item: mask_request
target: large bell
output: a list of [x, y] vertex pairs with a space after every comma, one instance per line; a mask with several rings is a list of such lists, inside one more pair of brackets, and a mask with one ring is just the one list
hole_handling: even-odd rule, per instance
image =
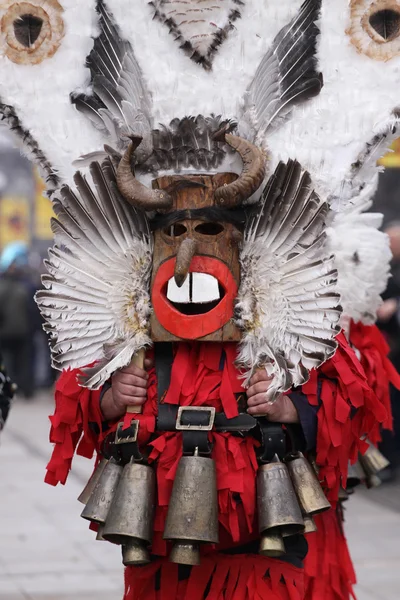
[[107, 515], [122, 473], [123, 468], [112, 459], [111, 459], [104, 468], [103, 472], [96, 485], [86, 505], [81, 514], [84, 519], [97, 523], [102, 524], [106, 522]]
[[88, 481], [85, 487], [78, 498], [78, 501], [85, 505], [87, 504], [93, 491], [103, 472], [105, 467], [109, 460], [102, 458]]
[[267, 464], [261, 465], [258, 470], [257, 479], [257, 502], [258, 510], [259, 530], [261, 534], [271, 529], [283, 528], [283, 532], [292, 534], [301, 533], [304, 529], [304, 523], [301, 511], [286, 465], [281, 462], [276, 454], [273, 461]]
[[164, 532], [164, 539], [175, 541], [170, 557], [170, 561], [182, 564], [195, 565], [200, 564], [199, 543], [218, 543], [218, 509], [216, 479], [216, 470], [214, 460], [196, 455], [192, 456], [184, 456], [180, 460], [174, 482]]
[[390, 463], [386, 458], [374, 445], [370, 443], [369, 447], [364, 455], [360, 455], [359, 459], [364, 470], [367, 476], [371, 476], [378, 475], [379, 472], [388, 467]]
[[328, 510], [331, 506], [324, 493], [314, 469], [300, 451], [296, 457], [288, 461], [287, 464], [290, 475], [292, 481], [303, 512], [308, 515], [314, 515]]
[[[123, 553], [124, 558], [130, 555], [129, 564], [144, 564], [151, 561], [146, 547], [151, 543], [153, 527], [153, 520], [155, 496], [155, 473], [151, 467], [136, 463], [132, 458], [129, 463], [125, 465], [118, 487], [113, 499], [102, 535], [105, 540], [126, 546]], [[134, 554], [137, 562], [132, 562]]]

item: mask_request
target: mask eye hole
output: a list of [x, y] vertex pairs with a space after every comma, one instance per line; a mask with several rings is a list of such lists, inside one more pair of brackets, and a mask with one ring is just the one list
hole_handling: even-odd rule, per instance
[[15, 20], [13, 24], [15, 37], [17, 41], [25, 47], [29, 48], [35, 43], [39, 36], [41, 32], [43, 24], [43, 20], [40, 18], [30, 14], [26, 14], [19, 17]]
[[205, 222], [200, 224], [195, 227], [195, 231], [203, 235], [211, 236], [215, 236], [219, 234], [224, 231], [224, 226], [219, 223], [213, 222]]
[[187, 232], [187, 230], [186, 226], [181, 223], [175, 223], [169, 227], [164, 230], [164, 233], [169, 237], [174, 238], [179, 237], [183, 235]]
[[63, 9], [57, 0], [31, 0], [27, 2], [20, 2], [13, 0], [6, 0], [2, 5], [0, 26], [2, 34], [0, 50], [13, 62], [17, 64], [38, 64], [54, 55], [61, 43], [64, 33], [64, 22], [62, 17]]
[[388, 9], [375, 12], [369, 17], [369, 23], [373, 30], [386, 42], [391, 41], [400, 35], [400, 11], [398, 12]]

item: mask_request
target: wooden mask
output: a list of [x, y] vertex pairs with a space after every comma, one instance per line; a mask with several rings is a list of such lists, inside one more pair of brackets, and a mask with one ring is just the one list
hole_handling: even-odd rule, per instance
[[153, 271], [151, 286], [151, 297], [154, 310], [151, 320], [151, 336], [154, 341], [198, 340], [209, 341], [236, 341], [240, 339], [240, 333], [232, 322], [235, 300], [240, 279], [239, 249], [242, 235], [237, 212], [219, 209], [214, 198], [215, 190], [234, 181], [238, 177], [230, 173], [213, 175], [167, 176], [156, 179], [153, 183], [153, 188], [167, 191], [173, 199], [173, 207], [153, 220], [154, 238]]

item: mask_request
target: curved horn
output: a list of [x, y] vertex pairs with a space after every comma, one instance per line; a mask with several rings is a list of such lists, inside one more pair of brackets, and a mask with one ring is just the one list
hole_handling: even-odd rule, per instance
[[131, 164], [133, 152], [139, 145], [143, 138], [135, 138], [129, 145], [118, 166], [116, 178], [118, 188], [123, 197], [132, 205], [148, 211], [158, 209], [164, 209], [169, 208], [172, 204], [172, 198], [166, 191], [157, 189], [151, 190], [139, 182], [132, 173]]
[[226, 208], [232, 208], [239, 205], [245, 200], [249, 198], [260, 186], [264, 179], [266, 171], [266, 160], [264, 155], [261, 150], [249, 142], [237, 136], [227, 133], [223, 133], [223, 139], [214, 138], [220, 141], [224, 141], [237, 152], [238, 152], [243, 162], [243, 169], [242, 173], [237, 180], [230, 184], [220, 187], [215, 190], [215, 198], [218, 204]]

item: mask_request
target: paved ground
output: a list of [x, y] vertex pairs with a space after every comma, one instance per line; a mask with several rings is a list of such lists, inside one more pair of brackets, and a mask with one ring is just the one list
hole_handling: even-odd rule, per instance
[[[42, 395], [32, 403], [16, 402], [6, 429], [2, 434], [0, 452], [0, 600], [121, 600], [122, 571], [118, 549], [103, 542], [97, 542], [84, 521], [78, 517], [82, 507], [76, 500], [91, 470], [90, 461], [78, 460], [66, 487], [52, 488], [42, 483], [45, 465], [49, 455], [47, 415], [52, 411], [51, 398]], [[398, 600], [400, 596], [400, 486], [385, 487], [366, 495], [358, 492], [347, 504], [347, 530], [359, 577], [358, 600]]]

